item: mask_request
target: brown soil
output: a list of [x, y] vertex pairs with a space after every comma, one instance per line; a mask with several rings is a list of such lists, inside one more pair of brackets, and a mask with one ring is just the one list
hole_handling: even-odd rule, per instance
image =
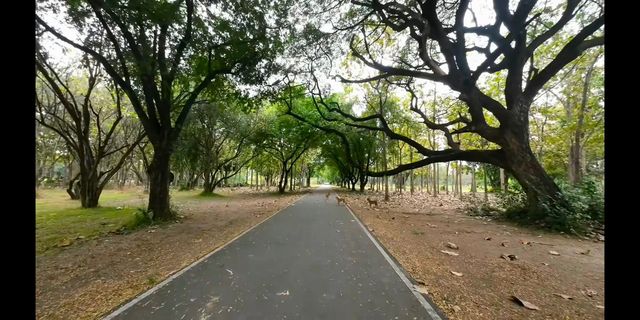
[[36, 256], [36, 315], [38, 319], [95, 319], [105, 316], [119, 306], [232, 239], [247, 229], [268, 218], [300, 197], [300, 193], [281, 196], [270, 194], [249, 192], [244, 188], [226, 197], [201, 200], [183, 201], [177, 206], [180, 214], [185, 216], [180, 222], [147, 228], [125, 235], [113, 235], [85, 241], [57, 251]]
[[[342, 193], [352, 209], [386, 248], [416, 280], [424, 282], [431, 298], [442, 311], [451, 319], [604, 319], [604, 244], [595, 240], [550, 233], [517, 226], [506, 222], [465, 215], [463, 202], [451, 196], [441, 195], [436, 198], [429, 195], [393, 195], [389, 203], [382, 202], [383, 196], [379, 194], [360, 195], [353, 193]], [[538, 306], [540, 310], [530, 310], [510, 300], [512, 295]], [[366, 196], [376, 198], [380, 204], [380, 208], [369, 208]], [[502, 254], [517, 256], [517, 260], [509, 261], [501, 258]], [[447, 242], [453, 242], [459, 249], [447, 248]], [[568, 295], [573, 299], [567, 300], [553, 293]], [[458, 252], [458, 256], [449, 255], [440, 251]], [[595, 290], [591, 297], [586, 295], [587, 290]], [[557, 251], [559, 256], [552, 255], [548, 251]], [[452, 271], [464, 274], [458, 277]]]

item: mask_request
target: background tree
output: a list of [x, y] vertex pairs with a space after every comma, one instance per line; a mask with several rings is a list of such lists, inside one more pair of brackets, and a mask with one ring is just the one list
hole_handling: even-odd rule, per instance
[[[149, 165], [150, 191], [148, 208], [157, 219], [169, 219], [173, 217], [169, 204], [170, 158], [187, 116], [202, 91], [218, 76], [232, 74], [242, 81], [256, 83], [261, 81], [263, 73], [269, 70], [269, 62], [279, 51], [280, 37], [287, 37], [286, 1], [268, 2], [252, 1], [196, 2], [192, 0], [178, 1], [110, 1], [88, 0], [84, 1], [62, 1], [76, 30], [98, 38], [105, 38], [108, 46], [102, 51], [97, 49], [94, 41], [79, 41], [63, 34], [53, 28], [37, 12], [36, 21], [39, 28], [51, 34], [64, 43], [85, 52], [98, 62], [128, 97], [145, 130], [154, 152]], [[38, 11], [46, 11], [48, 2], [40, 5]], [[61, 1], [54, 1], [54, 6], [59, 5]]]
[[[69, 75], [61, 75], [50, 65], [42, 52], [37, 52], [36, 57], [36, 67], [38, 74], [36, 101], [36, 120], [43, 126], [55, 132], [64, 139], [67, 145], [74, 154], [80, 169], [79, 197], [83, 208], [96, 208], [101, 193], [106, 184], [120, 169], [129, 155], [144, 136], [139, 126], [128, 126], [132, 132], [125, 132], [121, 123], [127, 121], [120, 90], [115, 86], [108, 88], [103, 85], [99, 65], [84, 57], [82, 64], [87, 71], [87, 83], [80, 89], [76, 79]], [[103, 98], [109, 90], [114, 96], [109, 101]], [[72, 189], [73, 178], [68, 191], [74, 197]]]

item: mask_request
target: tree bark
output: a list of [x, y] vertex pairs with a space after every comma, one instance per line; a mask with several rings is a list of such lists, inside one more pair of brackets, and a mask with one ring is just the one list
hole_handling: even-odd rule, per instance
[[538, 162], [530, 147], [528, 140], [521, 142], [514, 139], [509, 139], [509, 143], [503, 148], [505, 155], [505, 166], [510, 174], [512, 174], [522, 187], [527, 196], [528, 204], [528, 208], [531, 218], [536, 219], [547, 218], [552, 211], [556, 211], [560, 209], [570, 209], [571, 207], [559, 188]]
[[170, 175], [169, 165], [171, 152], [158, 146], [154, 146], [154, 154], [151, 162], [149, 166], [149, 181], [150, 185], [148, 210], [152, 211], [154, 220], [169, 220], [174, 218], [174, 214], [170, 209], [169, 185]]

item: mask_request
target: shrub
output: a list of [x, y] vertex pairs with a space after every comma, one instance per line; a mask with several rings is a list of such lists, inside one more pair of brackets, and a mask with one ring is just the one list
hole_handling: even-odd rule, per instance
[[579, 185], [573, 186], [563, 179], [557, 179], [556, 182], [563, 193], [566, 200], [566, 205], [551, 204], [543, 202], [538, 216], [531, 216], [528, 209], [527, 197], [520, 185], [514, 183], [509, 192], [503, 192], [498, 194], [499, 204], [504, 210], [503, 214], [508, 219], [526, 223], [539, 223], [544, 226], [554, 230], [563, 231], [574, 233], [582, 233], [586, 231], [593, 222], [604, 223], [604, 198], [602, 189], [597, 181], [590, 177], [586, 177]]

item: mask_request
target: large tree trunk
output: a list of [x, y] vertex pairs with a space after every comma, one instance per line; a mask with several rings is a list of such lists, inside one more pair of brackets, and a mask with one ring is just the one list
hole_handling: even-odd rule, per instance
[[94, 208], [98, 206], [99, 199], [102, 189], [100, 188], [96, 170], [93, 170], [85, 168], [81, 168], [80, 196], [81, 204], [82, 208]]
[[549, 214], [554, 212], [557, 217], [565, 217], [557, 210], [570, 210], [571, 207], [559, 188], [551, 178], [545, 171], [538, 161], [533, 153], [527, 140], [523, 143], [516, 140], [508, 136], [508, 143], [503, 148], [505, 155], [506, 170], [516, 179], [523, 188], [527, 196], [529, 214], [532, 219], [537, 220], [544, 218], [550, 218]]
[[359, 179], [359, 189], [361, 193], [364, 192], [366, 185], [368, 180], [366, 175], [362, 174]]
[[214, 193], [213, 192], [215, 188], [214, 183], [214, 181], [215, 179], [210, 172], [208, 172], [204, 174], [203, 193], [208, 194]]
[[174, 214], [170, 209], [169, 187], [170, 179], [170, 173], [169, 166], [171, 153], [158, 147], [154, 147], [154, 153], [153, 158], [149, 166], [149, 180], [150, 184], [148, 208], [153, 214], [153, 220], [169, 220], [174, 218]]

